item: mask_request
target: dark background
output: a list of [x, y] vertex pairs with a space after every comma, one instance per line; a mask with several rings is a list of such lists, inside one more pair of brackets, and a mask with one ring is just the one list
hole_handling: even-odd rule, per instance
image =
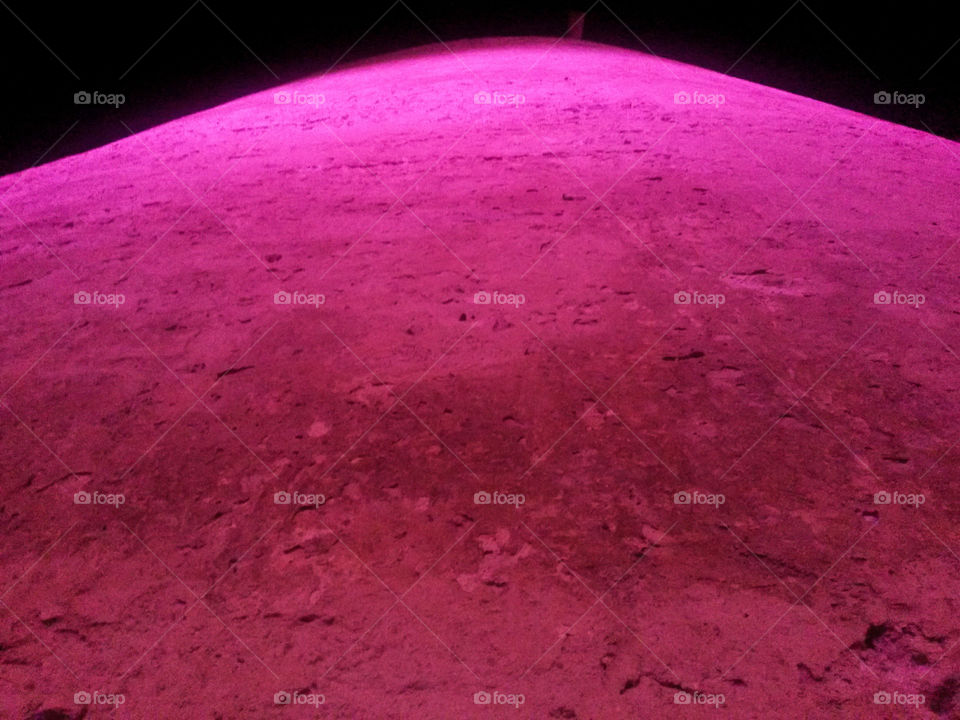
[[[302, 76], [326, 70], [349, 50], [344, 63], [435, 41], [488, 36], [521, 35], [560, 36], [571, 9], [588, 10], [590, 3], [512, 3], [496, 1], [452, 0], [441, 4], [419, 0], [332, 3], [283, 0], [252, 4], [219, 0], [61, 5], [35, 0], [0, 0], [3, 116], [0, 125], [0, 175], [31, 166], [46, 152], [43, 162], [98, 146], [129, 134], [118, 119], [137, 130]], [[593, 6], [587, 16], [584, 39], [640, 49], [725, 72], [759, 39], [731, 74], [960, 140], [957, 108], [960, 91], [960, 29], [947, 2], [847, 2], [812, 0], [653, 3], [640, 0], [606, 0]], [[880, 90], [925, 93], [927, 102], [919, 108], [874, 105], [873, 94]], [[73, 94], [80, 90], [126, 94], [122, 107], [74, 105]]]

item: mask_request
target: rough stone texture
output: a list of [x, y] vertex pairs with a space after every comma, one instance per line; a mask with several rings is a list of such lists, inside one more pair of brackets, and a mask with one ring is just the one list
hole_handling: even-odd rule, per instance
[[[0, 715], [12, 717], [234, 718], [314, 717], [312, 708], [274, 705], [278, 690], [324, 694], [320, 716], [343, 718], [629, 718], [720, 713], [737, 718], [960, 717], [957, 455], [958, 416], [958, 145], [799, 97], [636, 53], [586, 44], [519, 40], [425, 49], [277, 89], [324, 95], [323, 105], [276, 104], [271, 93], [251, 96], [90, 152], [0, 179], [0, 393], [0, 567]], [[922, 710], [876, 706], [877, 691], [925, 694]], [[118, 711], [73, 704], [74, 692], [124, 693]], [[724, 694], [720, 709], [680, 707], [676, 692]], [[474, 692], [523, 694], [521, 708], [476, 706]], [[324, 494], [320, 507], [275, 505], [278, 491]], [[120, 307], [74, 304], [78, 291], [124, 294]], [[80, 491], [124, 494], [122, 507], [74, 504]], [[275, 304], [278, 291], [324, 294], [320, 307]], [[922, 507], [874, 503], [879, 491], [924, 494]], [[523, 494], [520, 507], [475, 504], [479, 491]], [[875, 304], [875, 292], [923, 293], [923, 305]], [[523, 294], [522, 306], [475, 304], [481, 291]], [[475, 104], [475, 92], [522, 93], [522, 105]], [[677, 505], [675, 492], [723, 494], [723, 505]], [[723, 105], [676, 104], [675, 92], [723, 94]], [[680, 291], [724, 295], [723, 305], [676, 304]]]

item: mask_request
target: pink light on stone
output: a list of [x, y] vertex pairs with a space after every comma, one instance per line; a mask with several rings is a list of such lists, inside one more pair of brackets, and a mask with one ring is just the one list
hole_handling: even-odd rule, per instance
[[945, 140], [797, 96], [644, 54], [578, 42], [520, 39], [424, 48], [281, 86], [0, 180], [0, 295], [4, 326], [0, 372], [0, 517], [4, 520], [0, 704], [6, 717], [80, 717], [76, 693], [123, 696], [112, 717], [661, 717], [684, 711], [674, 704], [721, 704], [734, 717], [841, 717], [877, 717], [876, 692], [917, 696], [941, 714], [953, 708], [956, 574], [955, 498], [957, 411], [958, 147]]

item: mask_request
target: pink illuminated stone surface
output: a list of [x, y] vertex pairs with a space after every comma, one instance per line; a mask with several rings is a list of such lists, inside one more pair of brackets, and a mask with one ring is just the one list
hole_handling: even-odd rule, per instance
[[[958, 717], [958, 377], [958, 146], [948, 141], [785, 93], [646, 55], [588, 44], [517, 40], [421, 49], [253, 95], [89, 152], [0, 179], [0, 472], [0, 617], [0, 714], [5, 718], [659, 718], [663, 717], [796, 718]], [[296, 706], [274, 703], [280, 692], [298, 693]]]

